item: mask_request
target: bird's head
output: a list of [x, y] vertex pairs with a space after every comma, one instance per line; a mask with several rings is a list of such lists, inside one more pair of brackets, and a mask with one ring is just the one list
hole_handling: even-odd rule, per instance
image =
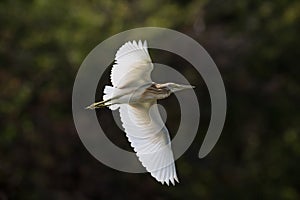
[[173, 83], [166, 83], [165, 85], [172, 93], [183, 90], [187, 89], [191, 89], [195, 88], [195, 86], [189, 85], [184, 85]]

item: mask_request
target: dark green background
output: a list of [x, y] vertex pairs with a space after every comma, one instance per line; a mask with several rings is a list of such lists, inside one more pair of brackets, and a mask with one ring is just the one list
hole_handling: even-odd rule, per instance
[[[54, 0], [0, 0], [0, 195], [0, 199], [209, 199], [300, 199], [300, 193], [300, 122], [300, 82], [299, 78], [300, 72], [299, 60], [300, 56], [300, 1], [296, 0], [249, 1], [245, 0], [179, 0], [175, 1], [143, 0], [112, 1], [100, 0], [68, 0], [64, 1]], [[178, 174], [181, 182], [174, 187], [162, 185], [154, 180], [149, 174], [129, 174], [117, 171], [105, 166], [92, 157], [82, 144], [76, 132], [73, 122], [71, 108], [71, 97], [73, 84], [77, 71], [86, 55], [99, 43], [109, 37], [124, 30], [144, 26], [159, 26], [174, 29], [184, 33], [195, 39], [207, 50], [218, 66], [225, 83], [228, 101], [228, 111], [225, 126], [220, 139], [211, 153], [204, 159], [198, 159], [197, 154], [209, 122], [210, 114], [210, 101], [206, 87], [200, 76], [194, 74], [193, 68], [187, 65], [174, 55], [152, 51], [153, 60], [173, 66], [180, 71], [195, 85], [201, 108], [201, 123], [197, 138], [188, 151], [176, 162]], [[110, 110], [106, 109], [98, 112], [100, 122], [112, 140], [119, 145], [129, 149], [129, 145], [124, 135], [113, 123]], [[178, 103], [173, 95], [168, 99], [162, 101], [168, 112], [168, 128], [173, 135], [178, 125], [179, 114], [176, 110]], [[102, 78], [103, 84], [109, 82], [108, 76]], [[103, 89], [99, 86], [99, 98]]]

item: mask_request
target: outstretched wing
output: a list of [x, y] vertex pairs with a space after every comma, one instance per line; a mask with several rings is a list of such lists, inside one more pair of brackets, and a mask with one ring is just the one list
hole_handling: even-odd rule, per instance
[[148, 52], [146, 40], [143, 44], [141, 40], [137, 42], [135, 41], [131, 42], [129, 41], [119, 48], [116, 54], [115, 59], [115, 63], [113, 66], [111, 73], [111, 81], [113, 86], [117, 88], [132, 87], [138, 87], [147, 83], [151, 83], [152, 81], [150, 75], [153, 69], [153, 65], [150, 57]]
[[165, 125], [160, 116], [156, 102], [151, 103], [143, 103], [131, 105], [125, 104], [120, 105], [120, 114], [122, 123], [126, 133], [126, 135], [138, 157], [142, 164], [146, 169], [155, 179], [163, 184], [166, 182], [168, 186], [170, 181], [174, 186], [176, 181], [178, 182], [173, 155], [171, 147], [170, 139], [168, 131]]

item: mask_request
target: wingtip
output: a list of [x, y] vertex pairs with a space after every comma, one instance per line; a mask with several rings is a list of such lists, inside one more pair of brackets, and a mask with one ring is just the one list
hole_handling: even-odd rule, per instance
[[141, 40], [138, 41], [138, 46], [141, 48], [143, 48], [143, 44]]
[[133, 40], [133, 42], [132, 42], [134, 46], [138, 46], [137, 42], [135, 41], [137, 40]]
[[148, 47], [147, 42], [147, 40], [144, 40], [144, 44], [143, 44], [146, 49]]
[[134, 40], [126, 42], [123, 46], [126, 44], [129, 44], [137, 46], [141, 48], [145, 47], [143, 48], [148, 48], [148, 45], [147, 40], [142, 41], [141, 39], [137, 40]]
[[170, 180], [173, 186], [175, 185], [175, 182], [173, 177], [171, 177]]
[[175, 176], [174, 178], [178, 184], [179, 183], [180, 183], [177, 176]]
[[177, 183], [180, 183], [177, 177], [170, 177], [169, 179], [158, 181], [163, 185], [166, 183], [167, 186], [175, 186], [177, 181]]

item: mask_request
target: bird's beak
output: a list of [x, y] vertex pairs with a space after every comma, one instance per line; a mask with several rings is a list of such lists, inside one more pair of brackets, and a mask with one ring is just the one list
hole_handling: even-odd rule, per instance
[[188, 89], [192, 89], [196, 87], [195, 86], [189, 85], [180, 85], [179, 87], [175, 89], [175, 91], [179, 91]]

